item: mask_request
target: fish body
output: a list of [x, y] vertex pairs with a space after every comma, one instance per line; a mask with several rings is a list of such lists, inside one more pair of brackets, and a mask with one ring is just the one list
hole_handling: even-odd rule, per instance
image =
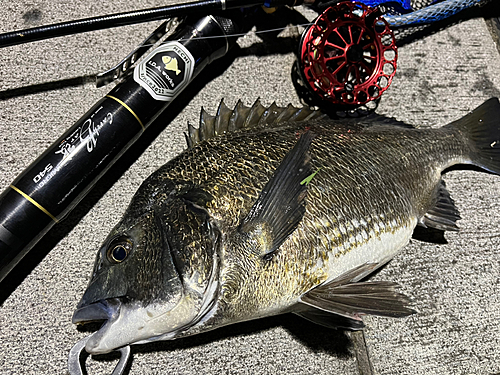
[[188, 139], [189, 148], [150, 176], [140, 187], [123, 217], [104, 242], [98, 253], [91, 281], [73, 317], [75, 323], [104, 319], [104, 325], [87, 342], [86, 350], [93, 354], [104, 353], [129, 344], [172, 339], [202, 332], [229, 324], [287, 312], [292, 312], [323, 325], [362, 328], [362, 314], [402, 316], [412, 313], [404, 296], [395, 291], [395, 284], [388, 282], [358, 282], [393, 258], [408, 242], [417, 224], [445, 230], [457, 230], [458, 212], [441, 178], [443, 171], [455, 164], [472, 164], [498, 174], [500, 170], [500, 105], [497, 99], [491, 99], [466, 117], [438, 129], [419, 129], [379, 116], [334, 121], [312, 111], [274, 107], [265, 109], [259, 103], [248, 109], [239, 103], [233, 112], [223, 106], [215, 118], [203, 114], [200, 129], [190, 128]]

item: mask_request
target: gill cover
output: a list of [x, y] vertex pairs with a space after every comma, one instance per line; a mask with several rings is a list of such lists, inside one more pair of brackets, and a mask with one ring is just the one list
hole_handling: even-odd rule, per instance
[[73, 323], [82, 323], [98, 320], [105, 320], [104, 326], [87, 341], [86, 350], [90, 353], [104, 353], [128, 344], [172, 338], [199, 322], [213, 307], [217, 291], [219, 230], [206, 208], [207, 203], [213, 199], [211, 195], [191, 184], [160, 180], [158, 172], [147, 179], [136, 194], [120, 223], [114, 228], [98, 252], [91, 281], [73, 316]]

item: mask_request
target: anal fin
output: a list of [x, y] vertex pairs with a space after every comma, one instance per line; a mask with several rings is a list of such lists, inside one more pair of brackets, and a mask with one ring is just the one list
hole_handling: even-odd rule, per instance
[[409, 307], [409, 300], [407, 296], [396, 291], [398, 284], [386, 281], [354, 282], [361, 275], [366, 275], [366, 272], [376, 268], [377, 264], [364, 264], [333, 280], [317, 287], [300, 297], [297, 314], [307, 319], [328, 327], [342, 327], [352, 329], [363, 329], [362, 316], [366, 314], [391, 317], [402, 317], [412, 315], [415, 311]]
[[309, 306], [303, 305], [300, 311], [296, 311], [293, 313], [305, 319], [317, 324], [328, 328], [332, 328], [336, 329], [340, 328], [354, 330], [359, 330], [363, 329], [365, 325], [360, 317], [348, 317], [344, 316], [334, 313], [323, 311], [319, 309]]
[[452, 198], [451, 197], [447, 189], [443, 180], [441, 180], [437, 186], [433, 200], [433, 205], [423, 216], [419, 224], [425, 227], [429, 227], [445, 231], [458, 231], [459, 229], [455, 222], [461, 218]]

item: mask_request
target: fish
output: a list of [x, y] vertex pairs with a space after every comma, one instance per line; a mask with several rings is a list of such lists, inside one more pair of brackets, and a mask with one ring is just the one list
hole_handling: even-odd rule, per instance
[[409, 241], [416, 225], [446, 231], [457, 231], [460, 214], [441, 176], [453, 165], [472, 165], [494, 174], [500, 174], [500, 101], [493, 97], [462, 118], [440, 128], [419, 128], [375, 113], [365, 117], [332, 119], [319, 111], [308, 108], [264, 106], [258, 101], [248, 108], [240, 101], [232, 111], [222, 102], [215, 117], [202, 110], [198, 129], [189, 124], [186, 136], [188, 148], [156, 171], [142, 183], [122, 217], [98, 250], [90, 281], [73, 315], [72, 323], [102, 322], [102, 326], [87, 340], [85, 350], [92, 354], [103, 354], [128, 345], [181, 338], [235, 323], [286, 313], [293, 313], [323, 326], [358, 330], [363, 328], [363, 316], [368, 314], [392, 317], [404, 317], [414, 313], [409, 299], [392, 281], [371, 281], [368, 276], [394, 258]]

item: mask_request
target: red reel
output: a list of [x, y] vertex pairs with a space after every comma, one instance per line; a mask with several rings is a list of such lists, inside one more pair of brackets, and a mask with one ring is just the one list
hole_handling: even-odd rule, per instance
[[326, 100], [335, 104], [348, 105], [361, 105], [378, 98], [389, 87], [396, 72], [397, 49], [394, 35], [378, 8], [370, 8], [361, 3], [346, 1], [337, 4], [327, 9], [303, 34], [300, 47], [300, 63], [303, 77], [310, 89]]

